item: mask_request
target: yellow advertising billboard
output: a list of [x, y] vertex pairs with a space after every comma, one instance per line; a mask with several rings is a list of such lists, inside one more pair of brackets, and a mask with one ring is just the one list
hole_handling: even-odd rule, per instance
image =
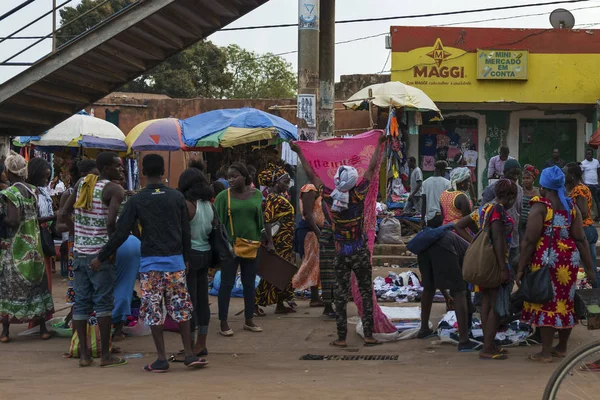
[[542, 29], [536, 30], [476, 28], [392, 27], [392, 58], [391, 79], [420, 88], [436, 102], [504, 102], [570, 104], [595, 104], [600, 97], [600, 80], [596, 75], [600, 67], [600, 30], [584, 31]]

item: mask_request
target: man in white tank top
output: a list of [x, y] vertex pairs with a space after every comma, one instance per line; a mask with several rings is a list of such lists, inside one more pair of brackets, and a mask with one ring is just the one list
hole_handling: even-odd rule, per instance
[[[115, 230], [119, 208], [124, 198], [124, 189], [111, 181], [120, 179], [123, 174], [123, 166], [117, 154], [112, 152], [101, 152], [95, 160], [101, 176], [96, 177], [92, 175], [82, 178], [58, 215], [58, 224], [64, 223], [74, 229], [75, 237], [73, 270], [75, 275], [74, 281], [75, 301], [73, 315], [73, 327], [78, 332], [80, 347], [80, 367], [89, 366], [92, 362], [88, 351], [87, 336], [87, 321], [92, 313], [96, 312], [101, 338], [102, 356], [101, 367], [127, 364], [125, 360], [111, 356], [110, 350], [111, 321], [114, 298], [115, 266], [110, 260], [93, 269], [91, 262], [98, 254]], [[70, 217], [75, 212], [74, 222]]]

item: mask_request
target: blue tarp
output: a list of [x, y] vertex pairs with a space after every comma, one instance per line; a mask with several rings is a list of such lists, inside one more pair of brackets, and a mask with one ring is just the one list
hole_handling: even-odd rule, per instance
[[253, 108], [241, 108], [237, 109], [227, 109], [215, 110], [200, 114], [180, 121], [182, 128], [182, 139], [185, 144], [190, 147], [194, 147], [199, 140], [230, 127], [245, 128], [268, 128], [273, 127], [277, 129], [278, 135], [281, 139], [288, 140], [298, 140], [297, 130], [294, 125], [282, 118]]

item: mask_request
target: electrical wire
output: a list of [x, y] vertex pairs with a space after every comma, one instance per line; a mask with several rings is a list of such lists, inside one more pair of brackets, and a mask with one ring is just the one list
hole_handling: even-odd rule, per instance
[[391, 57], [392, 52], [390, 48], [390, 51], [389, 51], [385, 62], [379, 74], [382, 74], [384, 72], [387, 65]]
[[[479, 9], [461, 10], [413, 15], [408, 15], [384, 17], [344, 20], [334, 22], [340, 24], [384, 21], [391, 20], [410, 19], [457, 15], [463, 14], [487, 12], [507, 10], [527, 8], [561, 4], [587, 2], [591, 0], [566, 0], [564, 1], [557, 1], [538, 3], [507, 6], [492, 7]], [[297, 23], [293, 24], [284, 24], [266, 25], [226, 28], [221, 29], [220, 31], [237, 31], [278, 28], [297, 27]]]

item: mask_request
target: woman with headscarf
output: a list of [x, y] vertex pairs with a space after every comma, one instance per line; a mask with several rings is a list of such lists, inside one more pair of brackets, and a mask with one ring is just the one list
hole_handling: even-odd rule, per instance
[[[553, 357], [562, 358], [566, 356], [568, 340], [572, 329], [577, 322], [574, 310], [574, 298], [578, 271], [582, 260], [590, 281], [595, 283], [596, 277], [583, 227], [582, 213], [567, 195], [565, 187], [565, 176], [560, 168], [554, 166], [543, 170], [540, 179], [540, 197], [532, 198], [528, 222], [522, 246], [516, 281], [520, 284], [528, 266], [532, 273], [542, 268], [549, 268], [555, 298], [544, 304], [533, 304], [525, 302], [521, 320], [540, 330], [542, 341], [542, 349], [540, 353], [529, 355], [530, 360], [548, 363], [553, 361]], [[559, 344], [553, 348], [554, 334], [558, 331]]]
[[338, 338], [329, 344], [336, 347], [347, 347], [347, 306], [351, 276], [353, 271], [357, 281], [363, 308], [362, 318], [365, 346], [372, 346], [382, 344], [373, 337], [373, 328], [374, 324], [373, 313], [374, 308], [371, 257], [366, 230], [364, 226], [365, 202], [371, 182], [380, 158], [382, 144], [388, 139], [382, 134], [371, 159], [368, 167], [360, 181], [358, 171], [350, 166], [339, 166], [334, 178], [335, 189], [327, 188], [317, 176], [297, 144], [292, 144], [291, 149], [297, 153], [309, 179], [319, 189], [327, 208], [326, 218], [331, 222], [337, 254], [334, 262], [336, 274], [337, 287], [335, 291], [335, 301], [337, 316], [336, 322]]
[[471, 200], [475, 200], [477, 197], [475, 192], [475, 188], [474, 184], [476, 181], [475, 173], [474, 172], [474, 168], [469, 168], [465, 156], [462, 152], [455, 155], [454, 160], [456, 167], [453, 169], [460, 168], [468, 168], [470, 173], [470, 185], [468, 191]]
[[[270, 229], [276, 254], [290, 262], [294, 263], [293, 243], [295, 211], [293, 206], [286, 196], [291, 180], [290, 175], [281, 167], [275, 167], [272, 171], [270, 176], [263, 176], [262, 183], [269, 188], [269, 193], [266, 197], [264, 214], [265, 224], [265, 229]], [[264, 312], [260, 307], [276, 304], [275, 314], [285, 314], [295, 312], [293, 308], [284, 306], [284, 302], [293, 300], [293, 291], [291, 280], [285, 290], [280, 290], [262, 278], [256, 290], [255, 302], [256, 306], [255, 314], [264, 316]]]
[[466, 167], [458, 167], [451, 171], [450, 177], [451, 189], [444, 191], [440, 197], [440, 206], [443, 218], [443, 225], [458, 221], [471, 213], [472, 207], [472, 202], [467, 193], [471, 185], [470, 178], [470, 170]]
[[[488, 226], [497, 262], [501, 266], [506, 266], [503, 270], [503, 285], [510, 281], [509, 248], [515, 228], [516, 229], [514, 221], [508, 214], [506, 210], [512, 207], [516, 200], [518, 191], [516, 183], [504, 178], [497, 181], [494, 185], [495, 197], [494, 202], [483, 205], [456, 223], [455, 230], [461, 237], [471, 243], [474, 239], [470, 232], [478, 232]], [[475, 290], [482, 293], [481, 313], [482, 325], [484, 336], [484, 345], [478, 356], [482, 359], [491, 360], [503, 360], [507, 358], [506, 351], [495, 346], [495, 337], [499, 327], [499, 317], [495, 310], [496, 298], [501, 285], [495, 287], [476, 287]]]
[[531, 199], [540, 195], [539, 188], [534, 186], [535, 181], [539, 175], [539, 171], [533, 165], [527, 164], [523, 167], [522, 178], [523, 195], [522, 200], [522, 208], [519, 227], [520, 237], [522, 238], [525, 232], [525, 227], [526, 227], [530, 210], [530, 204]]
[[[28, 162], [27, 169], [28, 167], [27, 183], [36, 187], [38, 214], [38, 222], [40, 225], [40, 231], [45, 231], [50, 233], [50, 228], [49, 223], [56, 221], [56, 215], [53, 208], [53, 201], [48, 188], [51, 175], [51, 164], [43, 158], [35, 157]], [[44, 254], [44, 261], [50, 294], [52, 291], [52, 277], [54, 266], [54, 258], [52, 255]]]
[[[590, 250], [591, 259], [593, 264], [593, 269], [596, 270], [596, 260], [597, 262], [596, 246], [598, 239], [598, 232], [591, 217], [592, 203], [592, 195], [588, 186], [583, 183], [583, 171], [579, 163], [573, 162], [567, 164], [563, 169], [565, 176], [565, 187], [570, 197], [580, 211], [583, 223], [583, 228]], [[599, 275], [596, 271], [598, 277]]]
[[10, 323], [39, 322], [41, 339], [45, 340], [52, 337], [46, 328], [45, 319], [54, 312], [53, 300], [48, 289], [48, 278], [45, 271], [37, 213], [37, 202], [36, 187], [25, 183], [27, 176], [27, 163], [23, 157], [11, 151], [5, 162], [8, 178], [13, 185], [0, 193], [1, 200], [0, 205], [4, 210], [0, 213], [5, 215], [3, 223], [8, 227], [9, 237], [0, 240], [0, 319], [3, 325], [0, 342], [5, 343], [10, 342], [9, 333]]

